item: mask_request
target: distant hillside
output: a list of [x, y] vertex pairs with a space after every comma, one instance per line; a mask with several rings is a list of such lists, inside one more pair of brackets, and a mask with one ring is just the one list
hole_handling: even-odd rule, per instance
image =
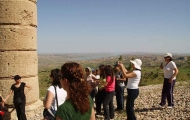
[[[60, 68], [65, 62], [72, 61], [80, 63], [85, 69], [85, 67], [98, 68], [99, 65], [103, 64], [108, 65], [112, 65], [117, 61], [120, 56], [119, 54], [108, 54], [104, 53], [102, 54], [98, 53], [100, 54], [39, 54], [39, 63], [38, 67], [39, 71], [38, 73], [40, 88], [40, 95], [41, 97], [45, 95], [47, 87], [51, 84], [51, 81], [49, 77], [50, 71], [51, 69]], [[152, 84], [161, 84], [163, 81], [163, 72], [159, 67], [160, 63], [165, 61], [164, 60], [163, 55], [157, 54], [122, 54], [124, 66], [128, 68], [130, 59], [135, 58], [140, 58], [142, 61], [142, 76], [140, 84], [140, 86], [144, 86]], [[174, 60], [176, 64], [179, 69], [179, 73], [177, 77], [177, 81], [185, 81], [189, 82], [190, 80], [190, 62], [187, 62], [188, 58], [187, 56], [181, 55], [174, 55]]]
[[[85, 67], [85, 66], [96, 67], [100, 65], [101, 64], [114, 64], [118, 59], [121, 54], [123, 56], [123, 63], [125, 64], [129, 64], [129, 60], [132, 58], [140, 58], [143, 62], [143, 66], [159, 66], [160, 62], [164, 62], [163, 55], [159, 54], [154, 54], [136, 53], [120, 54], [104, 53], [83, 53], [85, 54], [79, 53], [81, 54], [39, 54], [38, 57], [39, 65], [38, 63], [39, 71], [50, 68], [48, 69], [59, 67], [66, 62], [71, 61], [79, 62], [80, 63]], [[185, 61], [187, 61], [187, 57], [183, 55], [177, 55], [175, 56], [174, 57], [174, 61], [181, 66], [186, 65]]]
[[44, 69], [50, 68], [57, 67], [61, 65], [66, 62], [71, 61], [76, 61], [74, 62], [78, 61], [78, 62], [80, 61], [98, 59], [104, 58], [102, 59], [109, 58], [111, 56], [116, 56], [119, 54], [105, 53], [81, 53], [77, 54], [77, 53], [75, 54], [38, 54], [38, 61], [39, 71], [40, 71]]

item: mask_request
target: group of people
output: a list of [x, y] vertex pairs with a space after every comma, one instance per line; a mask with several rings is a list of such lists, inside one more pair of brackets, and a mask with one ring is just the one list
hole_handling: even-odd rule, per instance
[[[98, 69], [93, 70], [89, 67], [84, 69], [81, 65], [75, 62], [69, 62], [62, 65], [61, 69], [53, 69], [50, 74], [50, 77], [52, 81], [52, 85], [47, 89], [47, 93], [43, 103], [45, 108], [43, 112], [44, 120], [95, 120], [95, 110], [96, 114], [100, 114], [102, 105], [103, 103], [103, 111], [104, 119], [107, 120], [113, 119], [115, 114], [114, 113], [115, 110], [124, 110], [124, 88], [125, 86], [124, 81], [128, 80], [126, 85], [127, 91], [126, 108], [127, 120], [136, 120], [134, 109], [134, 103], [139, 94], [139, 83], [141, 79], [141, 68], [142, 62], [139, 58], [134, 60], [130, 60], [133, 69], [132, 71], [128, 71], [123, 64], [122, 61], [117, 61], [114, 66], [110, 65], [100, 65]], [[159, 105], [163, 107], [166, 103], [166, 98], [168, 102], [168, 108], [172, 108], [174, 106], [173, 97], [173, 91], [178, 70], [175, 63], [172, 60], [172, 53], [165, 53], [164, 57], [166, 64], [164, 65], [160, 65], [160, 67], [164, 72], [164, 81], [163, 85], [161, 101]], [[28, 87], [30, 91], [32, 87], [23, 82], [20, 82], [21, 77], [17, 74], [14, 78], [16, 83], [11, 86], [11, 90], [8, 96], [3, 100], [2, 104], [4, 104], [13, 92], [14, 92], [13, 102], [16, 109], [18, 120], [26, 120], [25, 109], [25, 105], [26, 101], [24, 91], [24, 87]], [[114, 109], [113, 99], [116, 94], [117, 107], [118, 108]], [[17, 105], [16, 100], [21, 95], [22, 100], [21, 104]], [[95, 101], [96, 107], [94, 108], [93, 98]]]

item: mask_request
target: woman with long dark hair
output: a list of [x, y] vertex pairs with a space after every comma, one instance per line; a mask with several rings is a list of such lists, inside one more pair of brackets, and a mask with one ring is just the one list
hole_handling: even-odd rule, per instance
[[61, 67], [61, 71], [60, 80], [62, 86], [67, 93], [67, 97], [65, 102], [60, 106], [59, 107], [56, 113], [56, 120], [95, 120], [94, 108], [93, 107], [93, 102], [89, 94], [91, 91], [91, 87], [85, 79], [84, 76], [84, 70], [80, 64], [73, 62], [69, 62], [71, 63], [66, 63]]
[[115, 87], [116, 97], [117, 109], [116, 107], [115, 111], [119, 111], [119, 112], [124, 109], [124, 91], [125, 85], [124, 81], [126, 81], [126, 78], [123, 78], [122, 73], [122, 72], [119, 67], [118, 64], [116, 64], [114, 65], [116, 80]]
[[103, 101], [104, 117], [105, 120], [109, 120], [114, 118], [114, 109], [113, 98], [115, 94], [115, 80], [114, 71], [111, 65], [106, 65], [104, 69], [104, 70], [106, 81], [104, 85], [105, 87], [105, 97]]
[[100, 77], [98, 87], [98, 91], [96, 95], [95, 96], [96, 110], [96, 115], [102, 114], [101, 113], [101, 106], [103, 102], [105, 95], [105, 86], [104, 85], [106, 81], [105, 77], [104, 70], [105, 65], [100, 65], [99, 67]]
[[59, 76], [60, 70], [58, 69], [55, 69], [51, 70], [51, 72], [49, 76], [51, 80], [52, 84], [51, 85], [47, 90], [46, 98], [44, 100], [44, 107], [45, 107], [43, 115], [46, 120], [54, 119], [56, 111], [57, 111], [57, 106], [59, 106], [63, 103], [64, 103], [65, 100], [67, 95], [66, 91], [61, 87]]

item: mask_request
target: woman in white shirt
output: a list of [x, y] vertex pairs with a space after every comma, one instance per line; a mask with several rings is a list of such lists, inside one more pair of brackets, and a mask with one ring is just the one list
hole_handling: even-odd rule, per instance
[[172, 108], [174, 106], [173, 97], [173, 89], [175, 84], [176, 78], [177, 73], [178, 75], [178, 70], [176, 65], [172, 60], [172, 54], [170, 53], [166, 53], [164, 56], [164, 57], [166, 64], [163, 66], [161, 63], [160, 68], [163, 69], [164, 75], [164, 81], [162, 90], [162, 94], [161, 101], [159, 105], [163, 107], [166, 103], [166, 99], [167, 97], [168, 107], [166, 108]]
[[131, 71], [127, 71], [124, 66], [121, 62], [122, 61], [118, 61], [118, 63], [123, 74], [122, 74], [124, 78], [128, 78], [127, 87], [127, 94], [128, 92], [126, 106], [127, 120], [136, 120], [135, 114], [134, 111], [134, 102], [137, 97], [138, 97], [139, 93], [139, 87], [138, 87], [141, 77], [141, 69], [142, 61], [140, 59], [136, 59], [134, 60], [130, 60], [130, 61], [132, 64], [133, 70]]
[[[49, 117], [54, 117], [55, 114], [57, 110], [57, 106], [59, 106], [64, 103], [65, 100], [67, 96], [67, 92], [61, 87], [60, 79], [59, 78], [59, 74], [60, 70], [58, 69], [55, 69], [51, 70], [50, 78], [52, 82], [52, 84], [47, 90], [46, 98], [44, 100], [44, 106], [46, 110], [44, 112], [44, 118], [48, 120], [49, 120]], [[50, 113], [51, 115], [48, 114]]]

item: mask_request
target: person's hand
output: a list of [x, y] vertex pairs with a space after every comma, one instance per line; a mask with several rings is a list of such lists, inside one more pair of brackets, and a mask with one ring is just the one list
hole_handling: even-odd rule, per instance
[[174, 78], [170, 78], [169, 81], [169, 83], [172, 83], [173, 79]]
[[118, 65], [123, 63], [121, 62], [123, 61], [118, 60], [120, 61], [117, 61], [117, 63]]
[[3, 100], [1, 104], [2, 104], [2, 107], [4, 107], [5, 102]]
[[98, 89], [101, 91], [104, 90], [104, 87]]
[[122, 61], [118, 61], [117, 63], [120, 68], [124, 66], [123, 65]]
[[96, 84], [100, 84], [100, 80], [96, 80], [96, 82], [95, 80]]
[[160, 68], [161, 69], [163, 69], [163, 63], [161, 61]]

